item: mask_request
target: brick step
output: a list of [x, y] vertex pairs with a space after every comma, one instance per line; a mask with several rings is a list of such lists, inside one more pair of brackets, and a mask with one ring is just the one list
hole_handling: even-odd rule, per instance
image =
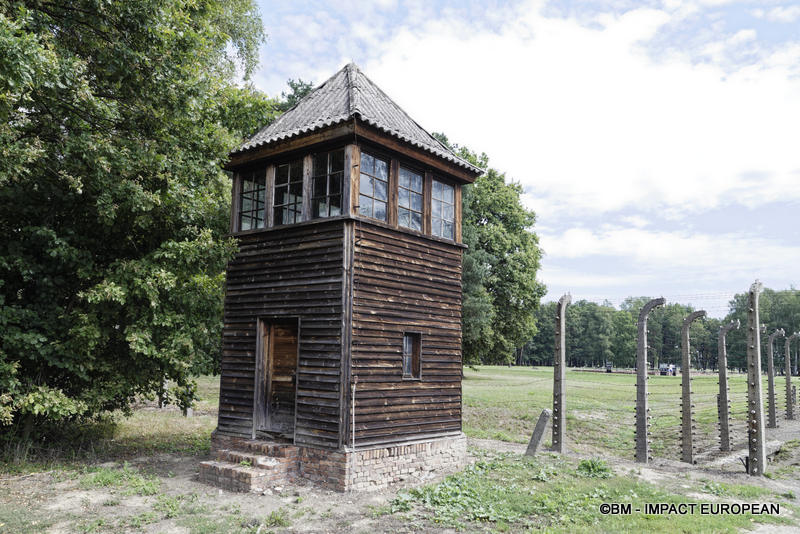
[[227, 461], [212, 460], [200, 462], [199, 481], [232, 491], [245, 492], [259, 492], [267, 488], [285, 483], [292, 474], [284, 469], [266, 469], [255, 467], [250, 467]]
[[263, 469], [271, 469], [282, 465], [281, 459], [247, 452], [225, 449], [217, 451], [217, 460], [223, 462], [228, 462], [239, 465], [247, 464], [251, 467]]
[[299, 451], [299, 447], [288, 444], [278, 444], [256, 440], [247, 440], [236, 443], [237, 447], [243, 446], [247, 451], [277, 458], [297, 458]]

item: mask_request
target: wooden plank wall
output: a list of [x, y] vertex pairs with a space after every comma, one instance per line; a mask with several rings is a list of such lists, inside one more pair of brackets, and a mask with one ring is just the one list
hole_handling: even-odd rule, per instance
[[[355, 446], [395, 443], [461, 431], [461, 248], [364, 222], [356, 222], [354, 257], [352, 360], [351, 374], [358, 379], [355, 406]], [[402, 379], [402, 340], [404, 332], [421, 332], [421, 380]]]
[[258, 318], [300, 317], [299, 357], [297, 378], [298, 388], [296, 411], [296, 443], [335, 448], [339, 446], [341, 361], [343, 254], [344, 221], [335, 220], [296, 225], [273, 231], [256, 232], [239, 236], [240, 251], [228, 267], [224, 319], [222, 369], [218, 428], [221, 433], [250, 437], [252, 432], [255, 354]]

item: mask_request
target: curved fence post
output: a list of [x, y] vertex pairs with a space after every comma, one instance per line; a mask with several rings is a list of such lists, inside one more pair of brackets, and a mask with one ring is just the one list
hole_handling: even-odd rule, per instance
[[689, 463], [694, 463], [692, 433], [694, 420], [693, 417], [691, 398], [691, 382], [690, 341], [690, 331], [691, 323], [698, 319], [706, 316], [706, 312], [702, 310], [698, 310], [689, 314], [685, 319], [682, 326], [681, 337], [682, 359], [682, 446], [682, 461]]
[[647, 341], [647, 322], [649, 314], [654, 308], [665, 304], [664, 297], [651, 300], [643, 306], [640, 312], [638, 322], [637, 351], [637, 384], [635, 458], [636, 463], [648, 463], [650, 456], [648, 436], [649, 430], [649, 411], [647, 397], [648, 362], [647, 353], [648, 348]]
[[764, 445], [765, 437], [765, 429], [763, 417], [763, 403], [761, 381], [761, 371], [759, 315], [759, 295], [762, 289], [762, 284], [757, 280], [751, 287], [748, 294], [748, 327], [747, 336], [748, 404], [747, 409], [748, 431], [748, 443], [749, 455], [747, 465], [748, 474], [755, 476], [762, 475], [766, 465], [766, 458]]
[[718, 407], [718, 413], [720, 437], [720, 451], [730, 451], [730, 418], [729, 414], [730, 408], [727, 366], [727, 359], [726, 336], [731, 329], [740, 329], [740, 322], [738, 319], [720, 327], [718, 338], [718, 362], [719, 384]]
[[785, 365], [786, 397], [786, 420], [793, 420], [794, 416], [793, 411], [794, 397], [792, 393], [792, 375], [791, 354], [790, 349], [791, 341], [800, 336], [800, 333], [794, 333], [791, 335], [786, 337], [785, 342]]
[[768, 338], [767, 354], [768, 374], [768, 413], [767, 428], [777, 428], [776, 411], [776, 401], [774, 387], [774, 377], [775, 373], [774, 368], [774, 359], [773, 346], [775, 338], [785, 336], [785, 329], [776, 329]]
[[571, 302], [571, 294], [565, 294], [558, 301], [556, 312], [554, 368], [553, 409], [552, 438], [552, 450], [560, 453], [564, 453], [566, 407], [565, 406], [565, 357], [566, 353], [565, 332], [566, 322], [565, 318], [566, 308]]

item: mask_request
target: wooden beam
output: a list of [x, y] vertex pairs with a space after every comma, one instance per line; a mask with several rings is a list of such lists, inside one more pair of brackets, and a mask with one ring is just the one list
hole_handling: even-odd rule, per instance
[[349, 145], [351, 148], [351, 156], [352, 160], [349, 173], [350, 199], [350, 212], [353, 216], [358, 214], [360, 179], [360, 147], [357, 145]]
[[397, 227], [398, 223], [398, 192], [399, 170], [399, 162], [397, 158], [392, 158], [390, 162], [388, 185], [387, 221], [390, 226]]
[[268, 228], [274, 226], [274, 216], [273, 211], [275, 188], [275, 179], [276, 167], [274, 164], [270, 164], [266, 170], [266, 183], [265, 206], [266, 211], [265, 216], [266, 221], [264, 225]]
[[432, 195], [432, 184], [433, 178], [431, 172], [425, 172], [423, 190], [423, 234], [432, 235], [431, 213]]
[[455, 214], [454, 230], [455, 234], [454, 238], [456, 242], [461, 243], [462, 241], [462, 187], [459, 183], [454, 185], [455, 191], [454, 190], [455, 198], [455, 204], [454, 208]]
[[353, 213], [352, 208], [353, 204], [352, 199], [352, 178], [353, 168], [358, 166], [359, 157], [357, 152], [358, 148], [353, 144], [349, 144], [345, 146], [344, 153], [345, 157], [344, 162], [343, 182], [342, 187], [342, 215], [346, 216]]
[[312, 217], [311, 197], [312, 193], [312, 181], [311, 177], [312, 171], [312, 156], [309, 154], [303, 158], [303, 187], [302, 210], [301, 221], [309, 221]]
[[233, 175], [232, 186], [232, 200], [231, 213], [230, 230], [232, 234], [239, 230], [239, 198], [241, 187], [241, 176], [238, 172]]
[[225, 167], [226, 170], [232, 170], [244, 165], [251, 164], [291, 152], [296, 150], [300, 150], [321, 143], [329, 142], [354, 135], [354, 125], [351, 118], [350, 121], [331, 126], [309, 134], [301, 135], [285, 140], [233, 154]]

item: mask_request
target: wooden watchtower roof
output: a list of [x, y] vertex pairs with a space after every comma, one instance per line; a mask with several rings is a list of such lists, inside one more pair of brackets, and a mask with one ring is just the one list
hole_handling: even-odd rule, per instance
[[435, 166], [461, 180], [470, 183], [484, 171], [458, 156], [424, 129], [376, 85], [353, 63], [349, 63], [302, 99], [294, 106], [270, 124], [264, 127], [232, 153], [229, 169], [248, 162], [342, 136], [351, 135], [367, 138], [386, 144], [387, 140], [394, 140], [392, 148], [403, 147], [408, 155]]

